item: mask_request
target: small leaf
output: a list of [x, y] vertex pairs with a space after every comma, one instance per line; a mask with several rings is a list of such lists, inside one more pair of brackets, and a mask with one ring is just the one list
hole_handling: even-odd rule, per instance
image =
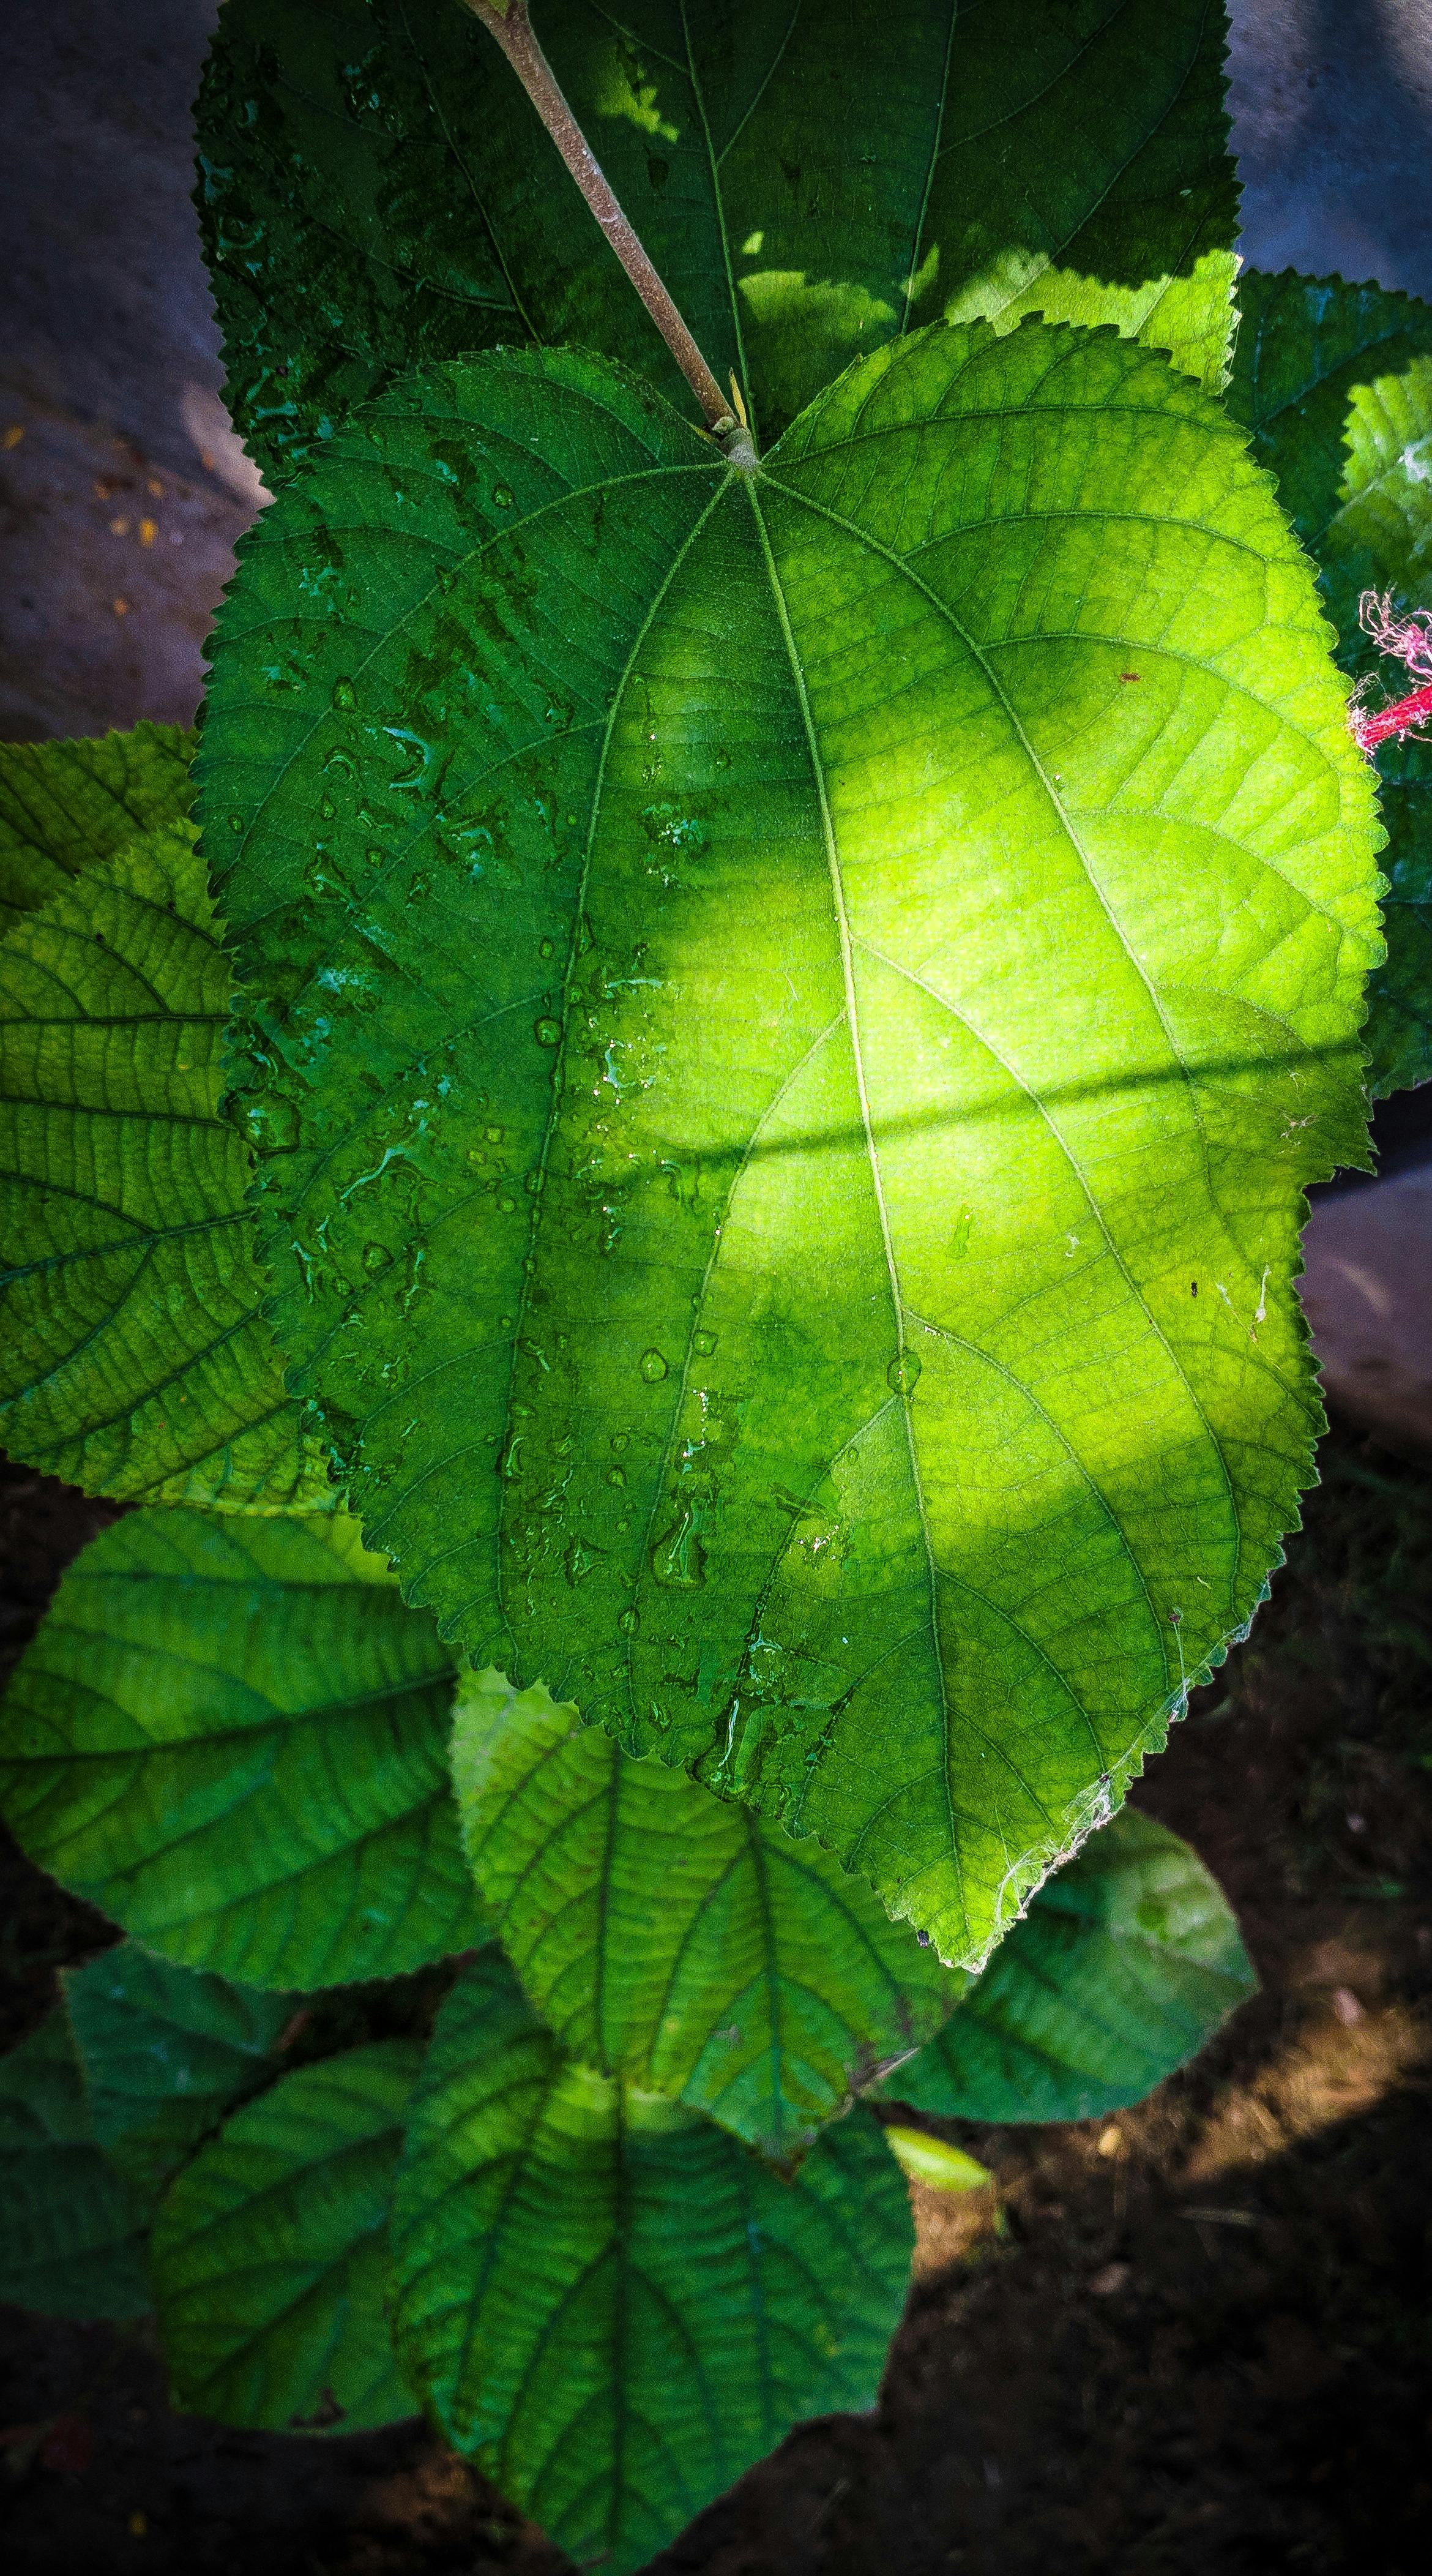
[[[1109, 333], [977, 326], [921, 332], [853, 368], [750, 473], [731, 468], [642, 385], [574, 353], [509, 353], [414, 378], [288, 483], [250, 536], [221, 618], [200, 766], [205, 826], [255, 997], [269, 1109], [295, 1143], [264, 1166], [280, 1340], [328, 1429], [369, 1535], [476, 1661], [580, 1695], [584, 1716], [828, 1847], [958, 1964], [977, 1965], [1049, 1865], [1116, 1804], [1200, 1673], [1250, 1621], [1310, 1468], [1320, 1409], [1294, 1286], [1306, 1182], [1365, 1151], [1357, 1028], [1377, 933], [1374, 805], [1305, 561], [1226, 416], [1163, 361]], [[324, 607], [308, 573], [334, 546], [356, 609]]]
[[[634, 24], [577, 0], [537, 0], [536, 32], [617, 195], [723, 386], [734, 369], [764, 444], [852, 359], [940, 316], [1011, 326], [1029, 312], [1136, 333], [1216, 391], [1223, 379], [1232, 314], [1237, 198], [1223, 103], [1224, 10], [1203, 0], [1126, 0], [1117, 8], [1028, 0], [991, 15], [911, 0], [851, 0], [838, 11], [729, 0], [720, 9], [659, 7]], [[456, 0], [227, 0], [199, 98], [200, 215], [226, 349], [229, 400], [243, 434], [272, 473], [310, 451], [408, 367], [524, 340], [583, 345], [642, 369], [686, 409], [690, 394], [494, 42]], [[314, 563], [313, 580], [336, 594], [341, 565]]]
[[887, 2145], [908, 2178], [928, 2188], [944, 2192], [961, 2193], [986, 2187], [994, 2180], [990, 2170], [960, 2148], [926, 2132], [905, 2125], [887, 2124], [882, 2132]]
[[453, 1769], [470, 1860], [507, 1952], [533, 2003], [572, 2054], [602, 2071], [680, 2097], [774, 2158], [795, 2153], [885, 2061], [906, 2056], [941, 2025], [962, 1982], [887, 1915], [871, 1888], [808, 1839], [798, 1844], [767, 1820], [719, 1800], [684, 1774], [624, 1755], [601, 1729], [583, 1729], [575, 1705], [558, 1706], [541, 1686], [514, 1697], [501, 1674], [485, 1673], [462, 1686], [454, 1726]]
[[260, 1992], [174, 1965], [127, 1942], [61, 1975], [66, 2005], [81, 2059], [94, 2136], [120, 2172], [141, 2191], [155, 2194], [239, 2099], [279, 2072], [275, 2048], [297, 2000], [291, 1993]]
[[479, 1939], [485, 1923], [462, 1855], [446, 1763], [454, 1671], [428, 1619], [408, 1612], [384, 1564], [362, 1551], [355, 1523], [338, 1517], [243, 1518], [156, 1509], [128, 1517], [93, 1541], [66, 1575], [47, 1619], [17, 1668], [6, 1702], [0, 1804], [29, 1856], [151, 1948], [178, 1962], [267, 1988], [322, 1985], [402, 1973]]
[[191, 800], [189, 765], [195, 736], [179, 728], [142, 722], [129, 733], [112, 733], [100, 738], [30, 744], [0, 743], [0, 932], [62, 890], [73, 877], [96, 862], [110, 858], [135, 840], [186, 818]]
[[99, 1494], [259, 1511], [332, 1502], [319, 1457], [302, 1442], [266, 1321], [247, 1192], [252, 1161], [242, 1137], [221, 1117], [221, 1053], [232, 982], [190, 827], [179, 824], [98, 864], [17, 923], [0, 946], [0, 1127], [4, 1141], [0, 1204], [6, 1266], [0, 1273], [0, 1436], [12, 1456]]
[[143, 2238], [144, 2198], [131, 2190], [95, 2141], [79, 2059], [66, 2017], [58, 2010], [0, 2061], [0, 2299], [50, 2315], [83, 2318], [139, 2316], [152, 2304]]
[[598, 2562], [614, 2576], [636, 2569], [804, 2416], [872, 2405], [904, 2294], [913, 2240], [905, 2189], [869, 2114], [858, 2108], [826, 2132], [790, 2181], [773, 2172], [723, 2131], [663, 2095], [646, 2093], [565, 2060], [493, 1951], [472, 1968], [442, 2008], [416, 2097], [394, 2200], [395, 2337], [404, 2366], [452, 2440], [581, 2563]]
[[1078, 2120], [1137, 2102], [1200, 2049], [1232, 2010], [1258, 1987], [1232, 1913], [1215, 1880], [1185, 1843], [1138, 1810], [1125, 1808], [1042, 1888], [936, 2038], [879, 2086], [879, 2092], [932, 2115], [994, 2122]]
[[[1397, 698], [1414, 685], [1393, 661], [1381, 663], [1359, 620], [1359, 599], [1366, 589], [1391, 594], [1399, 611], [1432, 607], [1432, 305], [1375, 286], [1247, 271], [1238, 287], [1242, 314], [1229, 406], [1252, 431], [1255, 451], [1277, 476], [1280, 500], [1317, 561], [1345, 667]], [[1382, 863], [1390, 883], [1385, 915], [1387, 959], [1371, 976], [1366, 1039], [1374, 1097], [1432, 1079], [1432, 741], [1386, 742], [1376, 755], [1389, 843]]]
[[416, 2411], [396, 2369], [386, 2319], [387, 2221], [406, 2105], [422, 2056], [416, 2043], [387, 2040], [285, 2075], [262, 2098], [238, 2111], [173, 2184], [154, 2227], [153, 2260], [162, 2334], [176, 2406], [251, 2429], [349, 2433], [401, 2420]]

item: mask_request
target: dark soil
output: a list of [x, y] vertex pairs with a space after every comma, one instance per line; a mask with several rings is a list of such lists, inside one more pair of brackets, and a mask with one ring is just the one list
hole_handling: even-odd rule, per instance
[[[812, 2424], [708, 2511], [657, 2564], [666, 2576], [1325, 2576], [1411, 2576], [1424, 2559], [1432, 2493], [1432, 2277], [1427, 2100], [1432, 2053], [1432, 1473], [1340, 1433], [1255, 1636], [1196, 1706], [1135, 1796], [1199, 1847], [1237, 1904], [1264, 1990], [1193, 2067], [1116, 2121], [1043, 2129], [952, 2129], [996, 2174], [994, 2191], [953, 2200], [921, 2192], [918, 2277], [877, 2414]], [[148, 2335], [7, 2313], [0, 2372], [1, 2437], [12, 2480], [5, 2524], [13, 2576], [443, 2576], [554, 2576], [565, 2563], [420, 2425], [330, 2441], [237, 2434], [170, 2412]], [[113, 1936], [11, 1852], [0, 1866], [0, 2037], [17, 2039], [47, 2007], [54, 1968]], [[19, 1471], [0, 1497], [12, 1643], [21, 1643], [63, 1564], [109, 1513]]]

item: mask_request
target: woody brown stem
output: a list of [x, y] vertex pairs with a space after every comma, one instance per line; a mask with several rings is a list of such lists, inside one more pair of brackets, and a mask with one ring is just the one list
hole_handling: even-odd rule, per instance
[[508, 0], [504, 10], [499, 0], [465, 0], [468, 7], [498, 43], [521, 82], [582, 195], [701, 406], [709, 431], [722, 438], [737, 428], [732, 409], [604, 175], [572, 113], [531, 26], [526, 0]]

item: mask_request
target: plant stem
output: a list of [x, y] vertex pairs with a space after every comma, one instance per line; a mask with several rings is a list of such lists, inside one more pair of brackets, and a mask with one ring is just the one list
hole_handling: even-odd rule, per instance
[[738, 428], [733, 411], [595, 158], [548, 63], [530, 23], [527, 0], [508, 0], [505, 12], [492, 0], [465, 0], [468, 7], [497, 42], [514, 69], [594, 217], [697, 398], [711, 433], [722, 438]]

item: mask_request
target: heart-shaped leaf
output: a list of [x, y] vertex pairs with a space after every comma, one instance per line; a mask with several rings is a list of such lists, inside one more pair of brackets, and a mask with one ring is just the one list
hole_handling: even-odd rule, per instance
[[152, 2304], [143, 2233], [145, 2198], [131, 2189], [96, 2142], [79, 2058], [67, 2017], [59, 2009], [0, 2061], [0, 2299], [52, 2315], [85, 2318], [139, 2316]]
[[397, 1974], [471, 1944], [486, 1928], [460, 1845], [446, 1762], [454, 1673], [429, 1620], [408, 1612], [385, 1565], [362, 1550], [355, 1523], [338, 1517], [238, 1518], [162, 1509], [129, 1516], [90, 1544], [64, 1578], [47, 1619], [17, 1668], [5, 1705], [0, 1804], [29, 1855], [163, 1956], [263, 1987], [313, 1986]]
[[370, 1534], [475, 1658], [580, 1698], [584, 1714], [827, 1844], [955, 1961], [975, 1964], [1047, 1866], [1117, 1800], [1198, 1674], [1249, 1621], [1310, 1467], [1319, 1410], [1293, 1287], [1305, 1181], [1363, 1153], [1357, 1026], [1377, 933], [1374, 807], [1304, 560], [1223, 413], [1161, 360], [1109, 333], [936, 328], [854, 368], [752, 473], [732, 468], [634, 381], [567, 353], [491, 357], [415, 380], [288, 486], [248, 540], [218, 639], [200, 791], [253, 990], [265, 1115], [295, 1148], [262, 1164], [293, 1381], [318, 1400]]
[[1125, 1808], [1040, 1890], [1024, 1919], [1013, 1927], [939, 2034], [877, 2089], [930, 2114], [995, 2122], [1079, 2120], [1135, 2103], [1195, 2054], [1257, 1983], [1225, 1897], [1194, 1851], [1138, 1809]]
[[[1280, 499], [1317, 560], [1346, 669], [1379, 680], [1392, 699], [1419, 685], [1393, 661], [1382, 663], [1358, 616], [1364, 590], [1390, 595], [1396, 610], [1432, 609], [1432, 305], [1375, 286], [1248, 271], [1239, 284], [1243, 316], [1229, 392], [1230, 409], [1252, 430], [1255, 452], [1277, 475]], [[1376, 755], [1389, 843], [1383, 862], [1390, 884], [1385, 920], [1388, 955], [1371, 979], [1366, 1040], [1375, 1095], [1432, 1079], [1432, 744], [1415, 739], [1383, 743]]]
[[232, 2106], [280, 2071], [275, 2049], [298, 1998], [236, 1986], [226, 1979], [181, 1968], [127, 1942], [62, 1975], [65, 2003], [81, 2060], [93, 2134], [119, 2171], [142, 2192], [156, 2193]]
[[[1238, 206], [1221, 89], [1226, 14], [1201, 0], [1013, 0], [977, 11], [918, 0], [850, 0], [838, 12], [751, 0], [638, 0], [617, 19], [582, 0], [536, 0], [536, 31], [619, 198], [723, 384], [734, 369], [767, 440], [852, 358], [942, 315], [1012, 322], [1030, 311], [1137, 333], [1216, 389], [1226, 362]], [[239, 427], [271, 469], [306, 452], [403, 370], [497, 344], [574, 341], [640, 367], [686, 407], [691, 397], [496, 46], [458, 0], [227, 0], [199, 102], [200, 208]]]
[[871, 2405], [903, 2300], [913, 2242], [905, 2186], [871, 2116], [858, 2108], [822, 2137], [792, 2180], [774, 2173], [729, 2135], [661, 2094], [644, 2093], [566, 2060], [493, 1953], [478, 1961], [441, 2010], [416, 2096], [394, 2199], [395, 2337], [405, 2369], [452, 2440], [581, 2563], [599, 2563], [614, 2576], [636, 2569], [803, 2416]]
[[190, 826], [179, 824], [119, 851], [19, 920], [0, 945], [0, 1126], [4, 1139], [0, 1192], [4, 1268], [0, 1272], [0, 1438], [13, 1456], [100, 1494], [251, 1510], [328, 1505], [332, 1498], [319, 1457], [302, 1438], [262, 1313], [245, 1140], [222, 1116], [221, 1052], [232, 983]]
[[416, 2409], [396, 2369], [386, 2318], [389, 2207], [406, 2106], [422, 2055], [416, 2043], [390, 2040], [350, 2051], [285, 2076], [262, 2098], [238, 2111], [173, 2184], [154, 2227], [153, 2262], [162, 2333], [176, 2405], [248, 2428], [348, 2434], [409, 2417]]
[[99, 738], [33, 744], [0, 743], [0, 932], [65, 888], [69, 880], [96, 861], [111, 857], [136, 839], [185, 819], [191, 800], [189, 769], [194, 737], [187, 730], [147, 723]]
[[767, 1819], [716, 1798], [681, 1772], [624, 1755], [602, 1729], [583, 1729], [575, 1705], [558, 1706], [541, 1686], [515, 1697], [500, 1674], [483, 1673], [461, 1688], [454, 1725], [453, 1771], [470, 1859], [504, 1945], [532, 2001], [571, 2054], [603, 2072], [683, 2098], [774, 2158], [796, 2153], [886, 2060], [905, 2057], [941, 2025], [962, 1985], [905, 1926], [892, 1923], [868, 1883], [844, 1870], [810, 1838], [797, 1844]]

